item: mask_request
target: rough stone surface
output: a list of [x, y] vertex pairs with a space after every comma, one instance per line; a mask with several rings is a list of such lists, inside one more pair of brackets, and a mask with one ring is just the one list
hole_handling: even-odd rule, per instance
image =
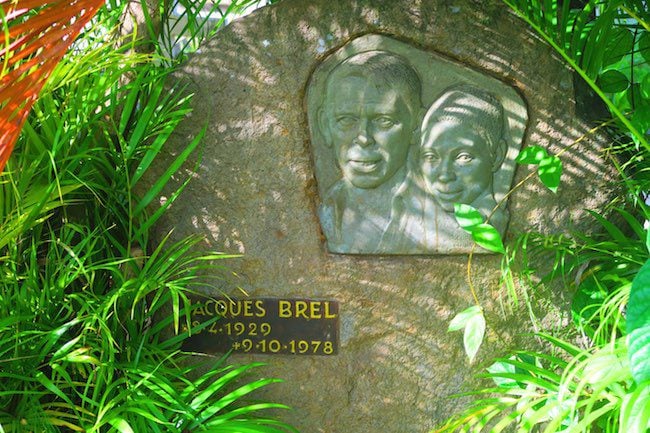
[[[215, 290], [237, 295], [239, 287], [252, 296], [338, 299], [341, 310], [341, 347], [336, 357], [282, 356], [232, 356], [233, 363], [259, 359], [267, 362], [266, 375], [284, 378], [286, 382], [263, 391], [260, 396], [288, 404], [295, 410], [280, 415], [305, 433], [425, 432], [451, 414], [462, 401], [447, 397], [463, 390], [465, 382], [487, 362], [488, 355], [507, 344], [512, 335], [525, 329], [526, 317], [499, 319], [497, 304], [500, 258], [491, 254], [473, 257], [473, 282], [486, 306], [489, 321], [488, 344], [472, 367], [463, 355], [461, 334], [446, 332], [450, 318], [473, 303], [466, 277], [467, 255], [403, 256], [348, 256], [327, 253], [316, 210], [320, 200], [307, 116], [306, 93], [310, 77], [322, 60], [355, 37], [370, 33], [385, 35], [493, 77], [513, 87], [527, 104], [529, 117], [523, 145], [539, 144], [560, 155], [565, 168], [559, 193], [554, 195], [534, 179], [526, 182], [509, 197], [510, 222], [506, 241], [529, 229], [550, 233], [590, 226], [583, 209], [600, 209], [612, 194], [613, 171], [599, 151], [607, 143], [593, 134], [574, 145], [591, 127], [575, 115], [572, 72], [499, 1], [455, 0], [285, 0], [224, 27], [173, 79], [188, 84], [187, 91], [195, 93], [193, 113], [182, 126], [169, 150], [172, 157], [206, 125], [203, 158], [194, 174], [191, 163], [174, 178], [180, 183], [189, 175], [195, 178], [158, 227], [161, 236], [173, 228], [175, 238], [197, 233], [206, 236], [205, 248], [244, 255], [227, 263], [231, 270]], [[523, 180], [534, 168], [519, 166], [513, 184]], [[558, 294], [548, 302], [563, 310]]]

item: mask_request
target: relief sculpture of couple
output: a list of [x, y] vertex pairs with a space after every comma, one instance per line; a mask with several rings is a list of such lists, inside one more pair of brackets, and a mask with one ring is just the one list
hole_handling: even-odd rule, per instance
[[427, 109], [422, 102], [422, 84], [417, 72], [402, 56], [384, 50], [373, 50], [355, 54], [336, 65], [327, 75], [321, 104], [315, 118], [325, 143], [334, 153], [341, 176], [324, 194], [318, 212], [330, 252], [349, 254], [420, 254], [466, 252], [472, 247], [471, 237], [460, 228], [454, 217], [454, 203], [469, 204], [480, 211], [503, 234], [508, 221], [507, 211], [501, 206], [497, 207], [493, 188], [494, 176], [504, 161], [508, 147], [506, 139], [508, 129], [503, 106], [497, 95], [479, 87], [468, 84], [458, 84], [444, 90]]

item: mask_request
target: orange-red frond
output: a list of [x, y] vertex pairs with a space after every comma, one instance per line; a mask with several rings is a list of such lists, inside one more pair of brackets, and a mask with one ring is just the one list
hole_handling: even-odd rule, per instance
[[[29, 112], [45, 82], [74, 40], [103, 4], [105, 0], [0, 0], [0, 7], [4, 14], [3, 26], [0, 30], [0, 102], [0, 172], [3, 170]], [[27, 14], [28, 10], [35, 13]], [[5, 39], [8, 33], [9, 40]]]

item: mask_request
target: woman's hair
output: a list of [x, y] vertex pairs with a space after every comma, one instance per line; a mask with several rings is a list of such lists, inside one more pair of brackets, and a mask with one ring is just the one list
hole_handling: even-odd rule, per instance
[[480, 88], [464, 84], [446, 90], [431, 106], [428, 110], [421, 125], [422, 142], [426, 141], [427, 136], [430, 132], [433, 125], [441, 121], [448, 121], [466, 124], [488, 143], [490, 155], [495, 159], [500, 155], [505, 154], [505, 149], [500, 147], [508, 147], [504, 137], [506, 130], [503, 106], [496, 96]]

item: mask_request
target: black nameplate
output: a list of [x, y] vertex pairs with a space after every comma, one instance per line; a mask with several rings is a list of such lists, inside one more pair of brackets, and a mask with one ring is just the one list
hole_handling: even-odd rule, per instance
[[235, 299], [212, 298], [192, 301], [192, 335], [185, 341], [183, 349], [211, 353], [223, 353], [231, 351], [240, 353], [315, 355], [336, 355], [338, 351], [339, 327], [339, 306], [337, 301], [329, 300], [255, 298]]

